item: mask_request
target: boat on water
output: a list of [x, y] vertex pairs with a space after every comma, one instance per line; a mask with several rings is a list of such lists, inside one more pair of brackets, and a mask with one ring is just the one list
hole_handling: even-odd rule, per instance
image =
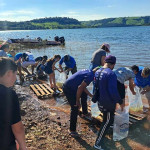
[[44, 40], [40, 37], [34, 39], [28, 38], [27, 39], [23, 38], [13, 39], [9, 39], [11, 42], [12, 43], [29, 44], [35, 44], [50, 45], [54, 46], [61, 45], [65, 45], [65, 41], [64, 37], [60, 37], [56, 36], [54, 39], [54, 41], [48, 40], [46, 39]]

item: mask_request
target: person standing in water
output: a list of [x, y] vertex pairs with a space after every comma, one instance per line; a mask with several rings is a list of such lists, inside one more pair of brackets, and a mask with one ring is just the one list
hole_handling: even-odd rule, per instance
[[104, 60], [106, 56], [106, 53], [110, 53], [110, 45], [107, 43], [103, 43], [101, 46], [101, 48], [95, 51], [92, 56], [91, 63], [89, 69], [92, 70], [96, 67], [101, 66], [105, 65], [104, 64]]
[[45, 70], [44, 68], [45, 73], [49, 75], [50, 87], [56, 89], [57, 88], [55, 78], [55, 74], [54, 70], [56, 69], [55, 66], [55, 65], [61, 58], [61, 56], [60, 55], [56, 55], [52, 58], [48, 59], [46, 64], [45, 65]]

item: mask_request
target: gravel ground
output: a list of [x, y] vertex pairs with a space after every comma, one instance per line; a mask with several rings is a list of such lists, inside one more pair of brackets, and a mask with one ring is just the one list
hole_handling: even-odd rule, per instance
[[[77, 127], [80, 137], [76, 138], [71, 137], [68, 133], [69, 123], [69, 106], [62, 105], [60, 106], [54, 107], [54, 99], [44, 100], [39, 100], [29, 88], [29, 86], [24, 86], [16, 85], [15, 88], [19, 98], [21, 109], [22, 120], [25, 128], [26, 140], [29, 150], [93, 150], [93, 146], [100, 126], [98, 123], [96, 126], [95, 122], [90, 122], [78, 116], [78, 123]], [[110, 130], [104, 141], [104, 146], [103, 144], [105, 150], [150, 150], [150, 113], [146, 119], [134, 125], [130, 126], [130, 130], [129, 134], [127, 138], [123, 140], [115, 143], [112, 139], [112, 130]]]

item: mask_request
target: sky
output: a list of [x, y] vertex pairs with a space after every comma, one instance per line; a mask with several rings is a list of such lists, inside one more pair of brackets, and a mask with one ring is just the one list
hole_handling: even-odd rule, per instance
[[98, 20], [100, 19], [116, 17], [121, 17], [142, 16], [150, 16], [150, 0], [0, 0], [0, 20], [17, 21], [25, 21], [39, 18], [50, 17], [68, 17], [76, 19], [80, 21]]

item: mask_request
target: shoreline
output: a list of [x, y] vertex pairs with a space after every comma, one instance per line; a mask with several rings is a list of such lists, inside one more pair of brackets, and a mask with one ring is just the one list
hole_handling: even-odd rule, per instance
[[[97, 136], [98, 131], [100, 126], [86, 120], [78, 116], [77, 130], [81, 136], [78, 138], [74, 138], [70, 136], [68, 131], [69, 127], [70, 109], [69, 105], [57, 105], [58, 99], [51, 98], [43, 100], [39, 100], [36, 96], [30, 89], [28, 84], [31, 84], [28, 82], [23, 86], [15, 85], [15, 89], [18, 95], [21, 108], [22, 121], [24, 125], [26, 137], [27, 147], [28, 145], [29, 150], [41, 150], [39, 149], [46, 150], [80, 150], [93, 150], [93, 146]], [[130, 127], [129, 134], [127, 138], [118, 142], [114, 142], [112, 139], [112, 129], [107, 136], [105, 141], [106, 149], [112, 150], [127, 149], [131, 148], [132, 149], [140, 149], [149, 150], [150, 148], [149, 138], [150, 134], [150, 113], [146, 119]], [[64, 99], [64, 97], [61, 98]]]

